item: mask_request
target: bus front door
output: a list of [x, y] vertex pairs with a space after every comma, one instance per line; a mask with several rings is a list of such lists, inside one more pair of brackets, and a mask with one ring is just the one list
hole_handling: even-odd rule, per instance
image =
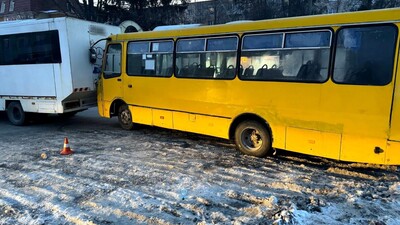
[[121, 62], [122, 48], [121, 44], [117, 43], [112, 43], [107, 46], [106, 57], [104, 60], [104, 68], [101, 79], [100, 79], [98, 88], [99, 88], [98, 100], [99, 110], [100, 115], [107, 117], [110, 117], [110, 110], [112, 102], [117, 99], [122, 99], [123, 95], [123, 89], [122, 87], [123, 83], [121, 75]]

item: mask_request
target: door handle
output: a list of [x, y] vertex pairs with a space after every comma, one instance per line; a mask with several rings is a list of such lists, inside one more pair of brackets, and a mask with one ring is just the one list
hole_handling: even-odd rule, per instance
[[130, 84], [129, 83], [128, 88], [132, 88], [132, 85]]
[[120, 78], [118, 78], [117, 81], [119, 81], [119, 82], [123, 80]]

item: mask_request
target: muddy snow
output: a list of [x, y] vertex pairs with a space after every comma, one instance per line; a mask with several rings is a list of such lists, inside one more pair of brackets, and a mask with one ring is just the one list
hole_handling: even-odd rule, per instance
[[[399, 169], [393, 166], [381, 166], [340, 162], [281, 151], [274, 157], [260, 158], [245, 156], [237, 152], [229, 141], [199, 135], [143, 126], [139, 130], [127, 131], [120, 129], [116, 120], [99, 118], [96, 109], [89, 109], [68, 120], [57, 117], [51, 117], [24, 127], [16, 127], [9, 124], [4, 113], [0, 114], [0, 224], [172, 224], [362, 224], [391, 225], [400, 224], [400, 192]], [[62, 157], [59, 152], [63, 146], [64, 137], [69, 137], [69, 143], [75, 154]]]

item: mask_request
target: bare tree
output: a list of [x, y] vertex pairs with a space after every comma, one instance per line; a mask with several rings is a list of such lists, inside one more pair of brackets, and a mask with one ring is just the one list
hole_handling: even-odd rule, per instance
[[[64, 0], [69, 3], [77, 17], [100, 22], [106, 22], [117, 25], [124, 20], [133, 20], [140, 24], [144, 29], [151, 29], [156, 26], [160, 25], [201, 22], [196, 19], [202, 19], [202, 22], [211, 23], [215, 24], [238, 20], [256, 20], [292, 16], [309, 15], [325, 13], [332, 8], [334, 12], [353, 11], [386, 8], [400, 6], [400, 0], [338, 0], [334, 1], [324, 0], [216, 0], [205, 2], [198, 2], [197, 5], [209, 5], [201, 10], [193, 10], [189, 13], [187, 9], [190, 2], [195, 0], [88, 0]], [[51, 0], [61, 5], [62, 0]]]

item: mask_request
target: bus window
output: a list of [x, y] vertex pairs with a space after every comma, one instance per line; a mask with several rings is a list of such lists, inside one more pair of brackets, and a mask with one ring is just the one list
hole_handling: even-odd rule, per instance
[[119, 44], [110, 44], [107, 49], [106, 58], [105, 57], [104, 77], [106, 78], [110, 78], [119, 76], [121, 73], [121, 45]]
[[245, 35], [243, 39], [241, 62], [241, 66], [244, 71], [240, 78], [244, 80], [258, 80], [281, 81], [321, 82], [325, 81], [328, 77], [329, 57], [330, 53], [331, 31], [308, 31], [306, 32], [276, 33], [274, 34], [259, 34]]
[[290, 33], [286, 34], [285, 39], [285, 48], [296, 48], [315, 47], [317, 48], [322, 47], [330, 47], [330, 39], [331, 35], [330, 32], [322, 31], [320, 32], [310, 32]]
[[243, 49], [253, 50], [272, 49], [277, 49], [282, 48], [283, 38], [283, 34], [269, 34], [265, 35], [250, 35], [245, 37], [245, 41], [243, 43]]
[[152, 76], [171, 77], [173, 70], [173, 41], [149, 41], [145, 42], [129, 42], [128, 46], [127, 67], [127, 74], [137, 76]]
[[190, 39], [186, 39], [178, 40], [177, 45], [176, 68], [177, 69], [176, 74], [177, 77], [210, 78], [219, 79], [234, 79], [236, 71], [236, 66], [238, 39], [237, 37], [212, 37], [214, 38]]
[[[206, 68], [215, 68], [215, 70], [208, 69], [208, 75], [215, 78], [226, 79], [231, 79], [235, 77], [236, 69], [237, 52], [238, 44], [238, 37], [224, 37], [222, 38], [210, 38], [207, 40], [206, 59], [207, 59], [206, 64]], [[213, 73], [209, 72], [213, 70]]]
[[344, 84], [367, 85], [385, 85], [391, 82], [392, 78], [394, 58], [395, 45], [397, 33], [397, 28], [390, 25], [381, 25], [377, 26], [351, 27], [340, 29], [338, 33], [333, 80], [338, 83]]
[[177, 45], [176, 63], [175, 74], [178, 77], [195, 77], [199, 73], [200, 69], [201, 61], [205, 61], [203, 53], [205, 50], [205, 39], [203, 38], [201, 39], [190, 39], [178, 40]]

